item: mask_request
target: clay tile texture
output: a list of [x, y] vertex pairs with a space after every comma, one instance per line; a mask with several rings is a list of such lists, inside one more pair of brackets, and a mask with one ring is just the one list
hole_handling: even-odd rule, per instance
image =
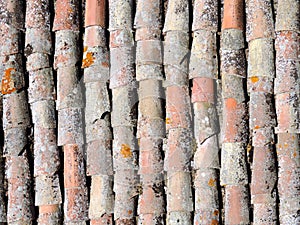
[[300, 12], [299, 0], [110, 0], [0, 0], [0, 224], [23, 225], [33, 224], [100, 225], [229, 225], [243, 224], [264, 225], [272, 224], [289, 225], [300, 224]]

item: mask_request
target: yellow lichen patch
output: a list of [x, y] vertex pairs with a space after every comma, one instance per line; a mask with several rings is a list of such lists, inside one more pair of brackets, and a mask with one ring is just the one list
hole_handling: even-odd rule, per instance
[[129, 145], [125, 144], [122, 144], [120, 153], [121, 153], [124, 158], [127, 158], [132, 157], [132, 153]]
[[294, 151], [293, 156], [295, 159], [297, 157], [297, 153], [298, 152]]
[[252, 145], [248, 143], [247, 146], [247, 153], [250, 153], [252, 149]]
[[217, 220], [212, 220], [211, 225], [218, 225], [219, 224]]
[[284, 146], [285, 148], [289, 146], [288, 145], [287, 143], [284, 143]]
[[88, 51], [85, 55], [85, 59], [84, 57], [82, 64], [82, 68], [86, 68], [90, 66], [94, 63], [95, 58], [93, 57], [93, 53], [89, 52]]
[[219, 215], [219, 211], [217, 210], [216, 209], [213, 213], [214, 216], [218, 216]]
[[100, 64], [104, 67], [109, 67], [109, 63], [107, 62], [103, 62]]
[[260, 127], [261, 126], [255, 125], [254, 129], [259, 129]]
[[7, 70], [6, 68], [4, 75], [2, 79], [1, 86], [2, 86], [1, 91], [2, 94], [9, 94], [15, 91], [16, 91], [16, 90], [13, 80], [11, 80], [12, 71], [16, 71], [15, 70], [14, 68], [8, 68]]
[[83, 52], [86, 52], [88, 48], [87, 46], [84, 46]]
[[130, 215], [134, 212], [132, 210], [128, 210], [128, 214]]
[[256, 76], [254, 76], [250, 78], [251, 82], [255, 83], [259, 81], [259, 78]]
[[67, 11], [69, 13], [73, 13], [73, 12], [72, 8], [68, 8]]
[[171, 123], [171, 119], [170, 118], [166, 118], [166, 124], [170, 124]]
[[208, 182], [208, 185], [212, 187], [216, 185], [215, 184], [216, 180], [211, 178]]

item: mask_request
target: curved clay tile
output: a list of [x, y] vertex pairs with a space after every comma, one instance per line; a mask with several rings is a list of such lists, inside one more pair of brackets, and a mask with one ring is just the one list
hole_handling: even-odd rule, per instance
[[112, 90], [112, 123], [114, 139], [113, 144], [114, 186], [115, 197], [114, 214], [114, 219], [116, 224], [135, 224], [136, 200], [136, 195], [138, 195], [136, 188], [138, 179], [137, 174], [137, 163], [135, 130], [136, 122], [135, 104], [137, 103], [135, 82], [134, 59], [134, 43], [132, 27], [133, 17], [132, 19], [133, 5], [133, 1], [113, 0], [109, 0], [109, 7], [110, 53], [110, 87]]
[[194, 180], [195, 196], [194, 201], [195, 207], [194, 224], [218, 224], [221, 217], [220, 215], [219, 198], [220, 194], [218, 189], [219, 179], [218, 175], [220, 166], [218, 153], [219, 149], [218, 140], [218, 136], [219, 129], [216, 108], [216, 79], [218, 78], [217, 49], [216, 43], [218, 24], [218, 5], [217, 1], [209, 0], [200, 0], [194, 2], [194, 17], [192, 29], [194, 33], [194, 37], [192, 45], [190, 62], [189, 67], [189, 75], [193, 82], [192, 93], [192, 100], [194, 112], [194, 134], [197, 146], [194, 156], [194, 162], [195, 176]]
[[106, 21], [106, 16], [107, 12], [106, 11], [107, 1], [105, 0], [88, 0], [86, 1], [85, 12], [85, 27], [94, 26], [99, 26], [103, 28], [105, 27]]
[[55, 109], [55, 94], [54, 79], [52, 69], [49, 63], [52, 52], [52, 43], [50, 27], [50, 8], [48, 0], [27, 0], [26, 21], [26, 29], [25, 52], [27, 59], [27, 70], [29, 74], [29, 86], [28, 90], [29, 102], [31, 106], [32, 115], [32, 119], [34, 126], [34, 161], [35, 191], [35, 205], [39, 207], [38, 223], [42, 224], [53, 224], [61, 222], [61, 206], [62, 200], [58, 172], [60, 164], [59, 153], [57, 143]]
[[281, 224], [295, 224], [299, 223], [299, 213], [300, 185], [299, 177], [300, 172], [299, 167], [300, 158], [299, 141], [299, 125], [300, 121], [299, 114], [299, 73], [300, 39], [299, 28], [300, 30], [300, 20], [299, 16], [300, 10], [300, 1], [291, 0], [287, 1], [278, 1], [275, 31], [276, 30], [275, 48], [276, 52], [276, 68], [275, 91], [275, 101], [277, 120], [277, 126], [275, 129], [278, 139], [276, 148], [278, 164], [278, 191], [280, 203], [279, 208], [279, 219]]
[[0, 22], [8, 25], [19, 30], [24, 30], [24, 1], [12, 0], [13, 1], [4, 0], [0, 2]]
[[14, 223], [19, 224], [31, 224], [33, 218], [32, 209], [33, 203], [31, 193], [31, 187], [32, 183], [27, 153], [28, 139], [28, 129], [30, 126], [30, 120], [26, 94], [24, 90], [25, 86], [23, 65], [22, 54], [20, 45], [22, 38], [22, 30], [24, 26], [24, 17], [22, 7], [24, 1], [1, 1], [1, 14], [0, 12], [1, 27], [0, 32], [2, 37], [7, 37], [2, 44], [0, 51], [1, 90], [3, 97], [3, 115], [4, 145], [4, 156], [6, 160], [6, 176], [8, 185], [7, 196], [8, 194], [7, 211], [7, 222], [10, 224]]
[[[0, 182], [1, 186], [0, 191], [0, 222], [3, 223], [7, 222], [6, 205], [5, 196], [6, 188], [4, 185], [4, 181], [5, 175], [4, 177], [5, 171], [5, 160], [3, 156], [3, 147], [1, 144], [0, 149], [0, 155], [1, 153], [0, 160]], [[2, 103], [1, 103], [0, 110], [1, 116], [3, 112], [2, 106]], [[0, 101], [2, 102], [2, 95], [0, 95]], [[2, 134], [0, 138], [4, 138]], [[2, 125], [2, 116], [1, 118], [1, 123]], [[1, 125], [0, 129], [3, 129]]]
[[[275, 112], [274, 105], [272, 104], [273, 92], [273, 81], [275, 76], [273, 38], [274, 36], [274, 24], [271, 6], [271, 1], [261, 1], [249, 0], [246, 5], [247, 13], [247, 36], [249, 49], [248, 66], [248, 90], [250, 94], [249, 111], [249, 127], [253, 140], [252, 144], [253, 148], [253, 164], [251, 186], [251, 199], [254, 209], [254, 223], [260, 224], [264, 223], [273, 224], [277, 222], [276, 197], [270, 190], [275, 187], [277, 178], [275, 161], [274, 140]], [[258, 88], [261, 86], [271, 88]]]
[[225, 224], [249, 224], [249, 204], [248, 181], [246, 157], [247, 125], [246, 117], [245, 92], [243, 88], [244, 78], [246, 75], [246, 70], [244, 50], [244, 22], [244, 1], [238, 0], [231, 1], [224, 0], [224, 16], [222, 24], [221, 49], [221, 68], [223, 95], [223, 138], [221, 158], [221, 162], [220, 181], [221, 185], [225, 187], [225, 197], [224, 201], [225, 215]]
[[192, 155], [192, 141], [191, 118], [190, 98], [188, 84], [188, 65], [187, 60], [189, 41], [188, 26], [189, 28], [189, 6], [187, 1], [179, 0], [170, 0], [168, 5], [164, 27], [165, 36], [164, 51], [164, 64], [166, 79], [165, 85], [166, 99], [166, 126], [168, 142], [166, 146], [166, 151], [164, 163], [164, 169], [167, 174], [166, 187], [167, 185], [167, 223], [170, 224], [178, 223], [184, 225], [192, 224], [191, 212], [193, 211], [193, 202], [191, 188], [191, 184], [190, 163]]
[[138, 206], [138, 218], [139, 224], [164, 224], [163, 220], [165, 212], [165, 207], [164, 194], [162, 146], [164, 135], [164, 126], [162, 98], [163, 98], [162, 79], [162, 67], [161, 18], [162, 8], [161, 1], [157, 0], [149, 1], [145, 0], [138, 1], [135, 22], [137, 47], [136, 52], [136, 76], [139, 83], [139, 113], [137, 131], [137, 136], [139, 139], [139, 145], [140, 149], [139, 156], [139, 171], [142, 188], [143, 190], [139, 197]]
[[55, 14], [53, 28], [55, 32], [55, 44], [54, 67], [57, 71], [57, 95], [56, 108], [58, 111], [58, 146], [63, 146], [64, 156], [64, 224], [84, 223], [88, 218], [88, 202], [85, 171], [83, 160], [84, 155], [83, 150], [84, 146], [83, 125], [83, 103], [81, 87], [79, 79], [79, 70], [78, 66], [80, 59], [79, 32], [79, 18], [80, 14], [79, 9], [79, 1], [69, 0], [64, 0], [60, 1], [56, 1], [55, 8]]
[[235, 29], [242, 30], [243, 32], [244, 26], [244, 1], [242, 0], [224, 0], [224, 12], [222, 24], [222, 28], [223, 30], [228, 29]]
[[80, 28], [79, 21], [80, 23], [79, 18], [81, 14], [79, 12], [79, 1], [77, 0], [57, 0], [59, 1], [55, 1], [55, 15], [53, 25], [53, 31], [68, 30], [75, 31], [79, 31], [79, 26]]
[[84, 77], [86, 102], [85, 109], [85, 128], [87, 147], [87, 174], [92, 179], [91, 183], [89, 209], [89, 217], [92, 224], [113, 224], [113, 209], [114, 205], [113, 186], [113, 179], [112, 156], [111, 152], [112, 134], [110, 128], [110, 115], [111, 109], [107, 83], [109, 79], [109, 53], [107, 47], [105, 20], [106, 20], [106, 0], [99, 1], [93, 0], [86, 0], [84, 45], [82, 67], [84, 70]]

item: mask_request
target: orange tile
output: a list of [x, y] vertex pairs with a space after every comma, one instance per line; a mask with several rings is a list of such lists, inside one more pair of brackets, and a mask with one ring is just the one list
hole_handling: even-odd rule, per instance
[[97, 25], [98, 26], [105, 27], [106, 19], [106, 4], [107, 4], [106, 0], [88, 0], [86, 1], [85, 16], [85, 27]]
[[236, 29], [243, 30], [244, 28], [244, 1], [242, 0], [224, 0], [224, 14], [223, 18], [222, 29]]

